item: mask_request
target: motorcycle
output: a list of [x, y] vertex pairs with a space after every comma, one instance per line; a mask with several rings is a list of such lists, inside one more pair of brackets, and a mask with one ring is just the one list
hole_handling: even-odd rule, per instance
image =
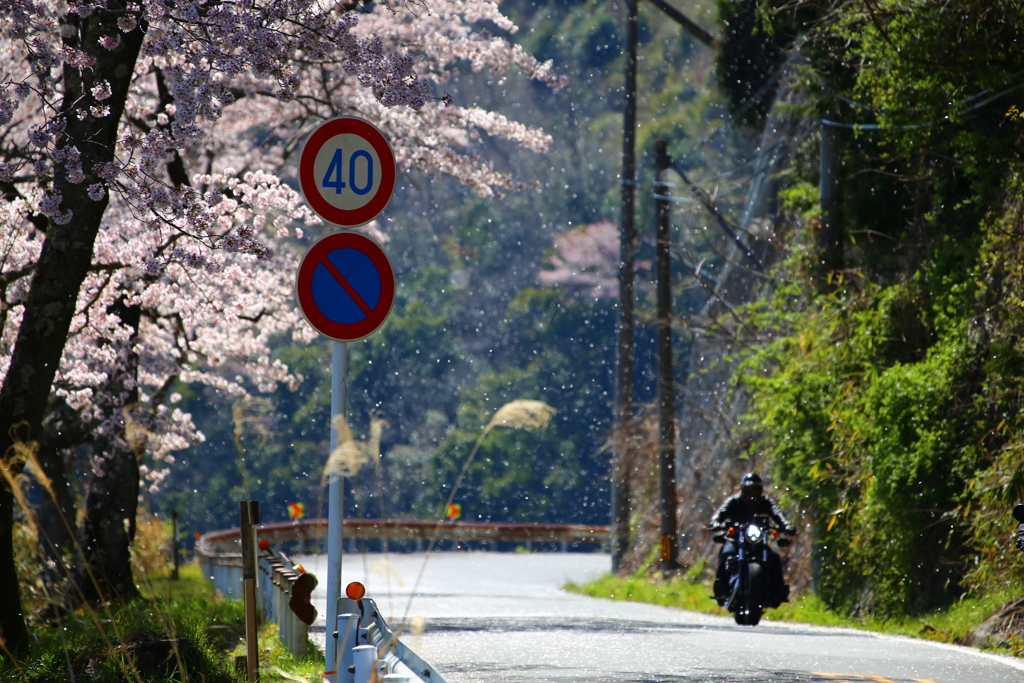
[[731, 543], [736, 550], [735, 554], [726, 560], [730, 593], [722, 608], [732, 613], [737, 624], [753, 626], [758, 624], [765, 608], [776, 606], [787, 599], [789, 595], [772, 595], [769, 565], [770, 540], [774, 540], [779, 547], [785, 547], [791, 544], [791, 539], [780, 537], [780, 529], [776, 528], [767, 515], [755, 515], [753, 521], [741, 524], [730, 524], [712, 529], [720, 532], [712, 538], [717, 543]]

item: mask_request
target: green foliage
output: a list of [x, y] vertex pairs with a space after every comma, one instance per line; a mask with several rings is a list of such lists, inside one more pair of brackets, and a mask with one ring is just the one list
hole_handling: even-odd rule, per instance
[[740, 122], [759, 127], [773, 104], [779, 83], [778, 73], [798, 36], [819, 13], [804, 3], [759, 2], [755, 0], [718, 0], [718, 11], [722, 34], [722, 43], [717, 53], [716, 76], [719, 85], [726, 95], [730, 111]]
[[[778, 325], [788, 318], [790, 333], [777, 336], [743, 365], [743, 380], [755, 400], [746, 422], [762, 435], [761, 446], [768, 451], [771, 473], [787, 489], [784, 497], [798, 504], [815, 523], [818, 559], [822, 567], [817, 589], [832, 607], [889, 615], [931, 608], [957, 589], [958, 575], [944, 568], [957, 563], [961, 541], [949, 519], [978, 456], [973, 444], [960, 438], [970, 424], [964, 412], [970, 400], [961, 390], [971, 369], [960, 320], [946, 320], [935, 330], [931, 321], [943, 315], [909, 305], [920, 300], [920, 288], [910, 283], [883, 288], [866, 286], [860, 291], [842, 290], [817, 298], [805, 311], [786, 311], [793, 298], [787, 290], [751, 318]], [[920, 338], [940, 337], [919, 361], [912, 358], [916, 349], [907, 345], [908, 331], [916, 331]], [[775, 371], [766, 375], [762, 368], [775, 365]]]
[[[88, 683], [184, 683], [188, 681], [206, 681], [210, 683], [235, 683], [239, 680], [234, 663], [235, 654], [244, 654], [244, 602], [220, 598], [195, 563], [182, 566], [179, 580], [171, 580], [168, 574], [149, 573], [141, 583], [142, 600], [126, 605], [85, 608], [69, 614], [59, 614], [36, 625], [31, 657], [21, 661], [0, 660], [0, 683], [27, 683], [72, 680]], [[316, 680], [323, 674], [322, 654], [311, 644], [306, 657], [296, 658], [281, 644], [275, 624], [264, 624], [259, 633], [261, 680]]]
[[73, 680], [89, 683], [205, 680], [212, 682], [231, 683], [234, 679], [225, 656], [243, 630], [244, 614], [241, 603], [215, 598], [208, 586], [195, 567], [182, 571], [182, 581], [176, 582], [173, 597], [152, 597], [125, 605], [81, 609], [74, 613], [60, 615], [34, 628], [35, 641], [31, 658], [17, 662], [4, 659], [0, 669], [0, 681], [14, 683]]
[[[830, 609], [892, 620], [953, 604], [966, 593], [1000, 592], [1022, 564], [1007, 543], [1010, 504], [1024, 494], [1020, 456], [1020, 317], [1020, 125], [1015, 115], [1024, 60], [1016, 46], [1024, 29], [1019, 3], [959, 3], [955, 8], [929, 0], [894, 0], [881, 3], [836, 4], [813, 25], [805, 24], [801, 47], [805, 87], [819, 97], [816, 114], [862, 129], [838, 129], [844, 267], [823, 281], [807, 277], [817, 266], [816, 168], [796, 165], [780, 200], [789, 221], [807, 228], [779, 273], [787, 279], [770, 297], [740, 313], [759, 343], [736, 377], [751, 395], [751, 409], [742, 422], [767, 457], [768, 471], [787, 499], [814, 523], [816, 589]], [[722, 11], [762, 23], [760, 40], [782, 46], [790, 30], [818, 7], [809, 3], [769, 5], [755, 15], [745, 2], [725, 3]], [[724, 61], [760, 47], [725, 45]]]
[[[316, 681], [323, 676], [324, 665], [323, 654], [310, 642], [306, 654], [301, 657], [295, 657], [284, 645], [280, 639], [277, 624], [270, 623], [260, 626], [258, 637], [258, 656], [261, 681]], [[245, 643], [241, 641], [232, 654], [236, 657], [246, 655], [247, 651]]]
[[970, 559], [968, 576], [974, 586], [991, 586], [1018, 582], [1024, 568], [1024, 558], [1013, 549], [1013, 524], [1008, 518], [1009, 509], [1024, 498], [1024, 459], [1021, 454], [1024, 443], [1024, 424], [1021, 417], [1024, 392], [1024, 234], [1024, 186], [1019, 172], [1010, 179], [1005, 211], [991, 222], [980, 253], [975, 304], [976, 315], [967, 332], [979, 345], [979, 384], [976, 400], [979, 440], [984, 446], [983, 466], [969, 483], [963, 515], [970, 526], [972, 547], [976, 554]]
[[707, 573], [708, 561], [700, 561], [679, 575], [667, 580], [651, 574], [651, 568], [657, 559], [659, 551], [656, 546], [638, 570], [628, 577], [606, 574], [585, 584], [568, 583], [563, 587], [569, 591], [591, 596], [621, 601], [643, 602], [720, 615], [726, 614], [713, 599]]
[[592, 521], [605, 515], [607, 459], [599, 454], [601, 438], [609, 418], [611, 351], [601, 341], [601, 331], [610, 326], [614, 312], [608, 302], [566, 304], [551, 290], [523, 290], [510, 306], [505, 330], [510, 338], [517, 340], [502, 364], [505, 368], [482, 375], [475, 387], [463, 389], [457, 427], [449, 432], [436, 451], [423, 503], [425, 515], [437, 515], [472, 447], [496, 410], [511, 400], [526, 398], [539, 399], [559, 410], [548, 428], [537, 433], [495, 429], [486, 437], [457, 497], [466, 519], [502, 521]]

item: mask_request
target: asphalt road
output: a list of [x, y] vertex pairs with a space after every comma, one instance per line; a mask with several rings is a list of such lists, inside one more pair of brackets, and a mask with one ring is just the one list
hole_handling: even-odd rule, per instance
[[[507, 554], [476, 552], [432, 554], [417, 586], [417, 578], [424, 566], [424, 555], [354, 555], [345, 557], [342, 582], [361, 581], [393, 627], [405, 619], [412, 626], [404, 640], [452, 683], [564, 683], [582, 681], [597, 683], [825, 683], [830, 681], [894, 683], [1024, 683], [1024, 662], [967, 648], [850, 630], [763, 621], [756, 627], [739, 627], [730, 619], [651, 605], [586, 598], [560, 590], [567, 581], [583, 582], [599, 575], [610, 567], [607, 555], [543, 553]], [[313, 598], [321, 617], [310, 634], [322, 644], [325, 586], [322, 582]], [[325, 556], [296, 558], [320, 577], [325, 576]]]

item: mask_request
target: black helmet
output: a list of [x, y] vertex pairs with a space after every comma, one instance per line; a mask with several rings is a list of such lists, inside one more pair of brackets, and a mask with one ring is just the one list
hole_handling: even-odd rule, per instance
[[744, 475], [740, 483], [741, 491], [741, 495], [746, 498], [756, 499], [762, 497], [764, 488], [762, 479], [758, 474], [751, 472]]

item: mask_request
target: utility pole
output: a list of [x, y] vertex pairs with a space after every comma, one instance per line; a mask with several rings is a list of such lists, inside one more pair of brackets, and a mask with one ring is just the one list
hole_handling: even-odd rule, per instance
[[672, 165], [665, 140], [657, 140], [656, 145], [655, 164], [656, 168], [655, 201], [657, 220], [656, 247], [656, 302], [658, 373], [657, 396], [659, 431], [659, 461], [660, 557], [662, 574], [667, 578], [678, 570], [677, 558], [678, 554], [676, 477], [675, 467], [676, 449], [671, 312], [671, 272], [670, 259], [671, 237], [670, 214], [665, 175]]
[[[634, 217], [636, 184], [635, 148], [638, 36], [638, 0], [625, 0], [626, 12], [625, 40], [626, 52], [620, 216], [620, 254], [618, 278], [620, 295], [618, 334], [613, 447], [611, 474], [611, 567], [613, 573], [617, 573], [630, 542], [630, 455], [634, 426], [632, 403], [633, 373], [634, 256], [636, 237]], [[718, 39], [663, 0], [650, 0], [653, 4], [682, 26], [699, 41], [713, 48], [719, 43]]]
[[819, 190], [821, 217], [817, 248], [818, 249], [817, 268], [819, 280], [823, 288], [827, 288], [827, 284], [832, 275], [843, 268], [843, 241], [841, 211], [842, 198], [841, 171], [839, 151], [840, 144], [838, 127], [828, 124], [828, 119], [822, 119], [820, 133], [820, 185]]
[[612, 506], [611, 555], [612, 573], [618, 572], [630, 542], [630, 506], [629, 465], [633, 426], [632, 404], [633, 376], [634, 249], [636, 240], [634, 215], [636, 180], [635, 151], [637, 45], [638, 0], [626, 0], [626, 52], [625, 101], [621, 182], [620, 223], [620, 255], [618, 276], [620, 300], [618, 325], [617, 376], [615, 400], [614, 449], [612, 468]]

